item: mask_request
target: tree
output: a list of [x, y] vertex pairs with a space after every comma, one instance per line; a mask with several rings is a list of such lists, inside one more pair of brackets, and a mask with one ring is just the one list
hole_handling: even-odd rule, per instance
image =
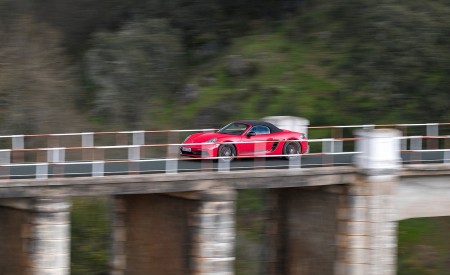
[[[408, 121], [445, 121], [450, 119], [447, 104], [450, 100], [448, 91], [450, 75], [450, 38], [450, 6], [447, 1], [440, 0], [426, 1], [401, 1], [339, 0], [330, 5], [323, 1], [319, 0], [315, 10], [326, 10], [326, 20], [333, 23], [324, 25], [330, 33], [328, 43], [329, 47], [342, 55], [341, 61], [336, 70], [346, 88], [342, 93], [346, 100], [345, 110], [349, 113], [363, 113], [366, 120], [376, 121], [384, 118]], [[318, 22], [311, 18], [311, 22]], [[325, 31], [316, 29], [314, 31]]]
[[85, 0], [22, 0], [17, 2], [16, 6], [22, 5], [15, 10], [34, 17], [38, 21], [44, 22], [62, 34], [65, 48], [71, 55], [77, 55], [81, 53], [88, 47], [87, 43], [92, 33], [104, 29], [113, 29], [120, 25], [126, 16], [130, 4], [126, 1], [116, 0], [101, 0], [97, 1]]
[[4, 26], [0, 31], [1, 38], [0, 43], [0, 126], [1, 132], [12, 134], [45, 133], [68, 131], [74, 131], [80, 129], [81, 116], [76, 112], [73, 102], [77, 91], [77, 84], [74, 78], [72, 69], [66, 59], [58, 32], [45, 24], [36, 22], [31, 17], [17, 17]]
[[149, 117], [152, 113], [152, 109], [158, 106], [151, 101], [159, 97], [167, 98], [173, 95], [182, 82], [183, 59], [181, 43], [177, 32], [169, 26], [165, 20], [151, 19], [127, 24], [120, 31], [113, 33], [99, 33], [95, 36], [92, 49], [87, 53], [86, 60], [88, 72], [88, 76], [94, 84], [96, 90], [95, 103], [95, 111], [109, 122], [128, 128], [140, 127], [149, 121]]

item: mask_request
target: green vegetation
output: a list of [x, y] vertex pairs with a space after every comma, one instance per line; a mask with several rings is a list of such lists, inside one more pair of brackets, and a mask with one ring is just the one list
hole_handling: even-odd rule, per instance
[[264, 220], [265, 222], [263, 198], [265, 191], [260, 189], [258, 190], [242, 190], [238, 191], [237, 209], [236, 217], [237, 221], [236, 228], [236, 233], [237, 237], [236, 244], [236, 258], [235, 267], [237, 275], [255, 274], [259, 274], [261, 270], [262, 256], [262, 251], [263, 238], [262, 233], [264, 229]]
[[60, 0], [57, 6], [47, 1], [27, 0], [20, 1], [0, 0], [0, 35], [5, 38], [0, 43], [0, 53], [5, 57], [0, 64], [0, 103], [4, 107], [0, 113], [1, 132], [14, 134], [88, 130], [134, 129], [138, 128], [153, 129], [180, 127], [215, 127], [235, 118], [257, 118], [268, 115], [295, 115], [307, 117], [313, 125], [367, 123], [435, 122], [448, 121], [450, 61], [448, 30], [450, 14], [450, 5], [445, 0], [419, 1], [400, 1], [340, 0], [331, 2], [322, 0], [243, 1], [139, 0], [128, 3], [121, 1], [78, 1]]
[[[340, 108], [333, 99], [334, 94], [338, 92], [340, 85], [330, 77], [330, 66], [321, 65], [320, 50], [311, 45], [307, 45], [294, 41], [290, 41], [282, 31], [269, 34], [262, 34], [243, 37], [235, 40], [226, 53], [216, 59], [215, 64], [209, 65], [212, 69], [205, 73], [202, 71], [193, 78], [200, 85], [198, 100], [181, 109], [182, 116], [186, 121], [203, 120], [199, 116], [205, 108], [214, 109], [223, 113], [221, 118], [219, 114], [205, 122], [211, 124], [224, 123], [228, 120], [243, 118], [260, 118], [265, 116], [282, 114], [306, 117], [323, 124], [339, 123], [333, 113], [338, 112]], [[202, 84], [203, 79], [213, 79], [212, 84]], [[223, 105], [233, 107], [223, 109]], [[317, 112], [319, 107], [322, 112]]]
[[109, 271], [109, 255], [111, 224], [109, 213], [110, 210], [109, 199], [102, 197], [80, 197], [72, 199], [71, 224], [71, 274], [75, 275], [94, 274], [107, 274]]
[[398, 253], [398, 275], [420, 275], [424, 274], [431, 275], [441, 275], [448, 274], [450, 259], [450, 217], [440, 217], [438, 218], [422, 218], [406, 220], [399, 223], [398, 242], [399, 242]]

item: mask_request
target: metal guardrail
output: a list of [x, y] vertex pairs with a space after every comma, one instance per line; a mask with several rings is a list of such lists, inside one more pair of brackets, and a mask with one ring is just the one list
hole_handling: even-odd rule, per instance
[[[38, 134], [24, 135], [6, 135], [0, 136], [0, 149], [30, 149], [42, 147], [50, 148], [59, 147], [91, 147], [97, 145], [131, 145], [154, 144], [151, 138], [159, 135], [156, 141], [163, 139], [168, 140], [172, 143], [177, 143], [178, 141], [171, 142], [183, 135], [195, 132], [208, 132], [218, 130], [213, 128], [208, 129], [170, 130], [150, 130], [128, 131], [91, 132], [71, 133]], [[373, 124], [351, 125], [325, 126], [312, 126], [308, 127], [310, 137], [317, 138], [334, 138], [336, 139], [353, 137], [352, 132], [347, 132], [357, 129], [384, 128], [398, 128], [403, 134], [403, 136], [429, 136], [450, 135], [450, 123], [423, 123], [421, 124]], [[316, 134], [313, 132], [321, 132]]]
[[[77, 133], [34, 135], [22, 135], [0, 136], [0, 139], [10, 139], [12, 148], [0, 149], [0, 177], [6, 178], [18, 176], [31, 177], [41, 179], [57, 176], [74, 176], [78, 175], [93, 176], [101, 176], [118, 173], [148, 173], [155, 172], [174, 173], [182, 170], [187, 171], [194, 168], [179, 168], [178, 163], [192, 158], [178, 157], [178, 149], [180, 145], [180, 134], [203, 131], [208, 132], [216, 129], [198, 129], [194, 130], [129, 131], [88, 133]], [[448, 126], [450, 123], [428, 123], [426, 124], [395, 124], [373, 125], [321, 126], [309, 127], [310, 130], [316, 129], [332, 131], [332, 137], [309, 139], [312, 150], [306, 154], [300, 155], [296, 158], [291, 158], [283, 163], [272, 163], [268, 166], [265, 160], [270, 160], [284, 156], [253, 156], [253, 165], [240, 167], [223, 161], [219, 158], [202, 158], [200, 169], [207, 170], [228, 171], [232, 169], [268, 168], [282, 166], [290, 169], [304, 167], [303, 159], [321, 158], [319, 162], [315, 160], [312, 164], [323, 166], [349, 164], [348, 158], [356, 154], [354, 143], [357, 139], [353, 137], [344, 137], [343, 133], [333, 129], [350, 129], [384, 127], [425, 127], [425, 135], [416, 135], [399, 137], [401, 145], [401, 152], [405, 155], [404, 162], [408, 163], [437, 162], [450, 163], [450, 135], [438, 135], [440, 126]], [[150, 134], [166, 134], [170, 143], [159, 143], [149, 144], [145, 136]], [[46, 138], [47, 147], [25, 148], [27, 138], [42, 138]], [[95, 145], [94, 139], [103, 135], [116, 137], [114, 145]], [[61, 145], [61, 140], [56, 140], [65, 137], [78, 138], [79, 146], [67, 147], [50, 145]], [[70, 167], [84, 167], [82, 172], [68, 172]], [[14, 174], [14, 170], [20, 167], [27, 171], [20, 175]], [[118, 170], [114, 172], [104, 169], [115, 165]], [[154, 164], [155, 169], [146, 169], [144, 164]], [[338, 162], [344, 156], [348, 157], [345, 162]], [[238, 156], [237, 159], [248, 159], [249, 157]], [[256, 147], [258, 143], [265, 143], [264, 141], [254, 142]], [[210, 163], [218, 159], [216, 165]], [[429, 155], [439, 156], [434, 159]], [[147, 151], [156, 151], [151, 154]]]

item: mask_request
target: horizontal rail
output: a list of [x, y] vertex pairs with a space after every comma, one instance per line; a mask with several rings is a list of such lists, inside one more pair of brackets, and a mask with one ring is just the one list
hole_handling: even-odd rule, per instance
[[47, 137], [70, 136], [78, 136], [94, 134], [97, 135], [122, 134], [146, 133], [173, 133], [196, 132], [207, 132], [219, 130], [211, 128], [212, 129], [195, 129], [173, 130], [151, 130], [129, 131], [115, 131], [93, 132], [82, 132], [64, 133], [42, 134], [38, 134], [16, 135], [0, 135], [0, 138], [4, 138], [25, 137]]
[[[151, 162], [155, 162], [163, 160], [220, 160], [225, 157], [214, 157], [206, 156], [199, 159], [195, 159], [187, 157], [178, 157], [174, 158], [166, 157], [151, 159], [145, 159], [129, 160], [125, 159], [115, 160], [102, 160], [78, 161], [56, 162], [42, 162], [26, 163], [22, 163], [0, 164], [0, 167], [18, 167], [25, 166], [48, 165], [75, 165], [86, 164], [109, 163], [128, 163]], [[328, 153], [316, 153], [294, 154], [284, 155], [286, 154], [276, 155], [266, 155], [244, 156], [236, 156], [232, 158], [239, 159], [246, 159], [269, 158], [294, 157], [313, 156], [336, 155], [352, 155], [361, 154], [361, 152], [332, 152]], [[450, 152], [450, 149], [442, 149], [428, 150], [401, 150], [401, 152]]]
[[450, 123], [417, 123], [413, 124], [369, 124], [351, 125], [347, 125], [327, 126], [309, 126], [308, 129], [324, 129], [343, 128], [366, 128], [387, 127], [409, 127], [428, 126], [432, 125], [439, 126], [445, 126], [450, 125]]
[[[153, 173], [159, 172], [174, 173], [189, 171], [216, 170], [219, 172], [225, 172], [238, 169], [273, 168], [299, 169], [303, 167], [320, 166], [353, 165], [352, 156], [359, 154], [361, 152], [323, 152], [319, 153], [312, 153], [289, 155], [279, 155], [269, 156], [263, 155], [251, 156], [235, 156], [236, 160], [242, 160], [233, 162], [224, 161], [224, 157], [204, 157], [196, 160], [186, 157], [166, 157], [150, 159], [91, 160], [89, 161], [65, 161], [26, 163], [22, 163], [0, 164], [0, 178], [30, 177], [38, 179], [46, 179], [50, 177], [81, 176], [90, 176], [94, 177], [118, 174]], [[402, 150], [402, 153], [410, 153], [409, 158], [401, 160], [404, 163], [442, 162], [446, 163], [450, 162], [450, 149], [440, 149], [438, 150]], [[434, 152], [443, 154], [437, 159], [421, 159], [411, 153], [427, 154]], [[192, 168], [191, 165], [180, 167], [179, 166], [188, 163], [195, 163], [198, 168]], [[21, 172], [13, 171], [16, 168], [27, 168]], [[155, 163], [154, 166], [143, 166], [140, 164], [148, 164]], [[276, 160], [282, 157], [288, 157], [288, 160]], [[69, 167], [75, 167], [78, 166], [78, 170], [75, 171]], [[119, 165], [111, 170], [113, 164]], [[246, 159], [254, 159], [247, 163]], [[344, 160], [340, 156], [345, 157]], [[272, 163], [268, 161], [276, 161]], [[210, 161], [215, 161], [214, 164]]]
[[[63, 150], [67, 151], [76, 150], [97, 150], [120, 149], [142, 148], [161, 147], [178, 146], [176, 147], [185, 146], [205, 146], [225, 144], [263, 144], [277, 142], [283, 142], [287, 141], [294, 142], [302, 142], [306, 141], [309, 143], [314, 143], [344, 141], [355, 141], [360, 138], [333, 138], [307, 139], [293, 139], [289, 140], [269, 141], [251, 141], [229, 142], [201, 143], [169, 143], [151, 144], [129, 145], [110, 145], [88, 146], [62, 147], [48, 147], [32, 148], [10, 149], [0, 149], [0, 153], [5, 152], [27, 152], [50, 151], [54, 151]], [[408, 136], [394, 137], [394, 139], [406, 140], [411, 139], [446, 139], [450, 138], [450, 135], [445, 135], [443, 136]]]
[[[355, 141], [360, 139], [355, 137], [356, 138], [330, 138], [308, 139], [296, 139], [273, 141], [275, 140], [267, 141], [251, 141], [229, 142], [201, 143], [164, 143], [152, 144], [130, 145], [109, 145], [87, 146], [61, 147], [46, 147], [32, 148], [10, 149], [0, 149], [0, 152], [25, 152], [42, 151], [65, 150], [72, 150], [95, 149], [122, 149], [135, 148], [156, 147], [179, 146], [209, 145], [216, 144], [218, 145], [223, 144], [231, 144], [229, 143], [238, 144], [254, 144], [278, 142], [288, 141], [293, 142], [302, 142], [306, 141], [310, 143], [330, 141]], [[406, 140], [411, 139], [446, 139], [450, 138], [450, 135], [445, 135], [443, 136], [408, 136], [394, 137], [394, 139]]]
[[[216, 131], [220, 129], [216, 128], [207, 128], [205, 129], [187, 129], [165, 130], [144, 130], [122, 131], [110, 131], [88, 132], [57, 133], [37, 134], [11, 135], [0, 135], [0, 138], [29, 137], [52, 137], [69, 136], [96, 135], [126, 134], [145, 133], [174, 133], [205, 132]], [[352, 125], [320, 126], [308, 126], [307, 129], [318, 129], [357, 128], [366, 128], [389, 127], [407, 127], [430, 126], [445, 126], [450, 125], [450, 123], [413, 123], [409, 124], [405, 123], [403, 124], [358, 124]]]

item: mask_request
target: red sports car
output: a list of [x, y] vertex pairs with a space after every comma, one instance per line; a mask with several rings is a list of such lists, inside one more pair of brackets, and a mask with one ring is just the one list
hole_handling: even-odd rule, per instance
[[214, 132], [195, 133], [187, 137], [180, 148], [180, 153], [182, 156], [197, 157], [222, 157], [223, 160], [231, 160], [237, 156], [244, 156], [285, 155], [285, 156], [306, 153], [308, 149], [308, 142], [305, 134], [281, 129], [270, 123], [262, 121], [250, 120], [243, 120], [230, 123], [218, 131]]

